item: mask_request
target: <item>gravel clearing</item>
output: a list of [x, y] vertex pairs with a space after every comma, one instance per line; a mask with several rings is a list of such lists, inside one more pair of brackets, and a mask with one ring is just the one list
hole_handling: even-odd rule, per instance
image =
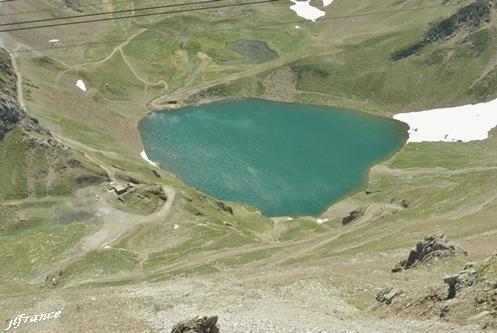
[[[196, 278], [180, 279], [155, 285], [127, 288], [120, 295], [132, 305], [129, 315], [145, 321], [158, 332], [170, 332], [171, 327], [176, 323], [187, 318], [198, 316], [219, 316], [218, 324], [222, 332], [266, 333], [297, 332], [332, 332], [336, 333], [369, 332], [425, 332], [435, 330], [439, 332], [455, 332], [466, 333], [479, 331], [478, 327], [459, 327], [437, 322], [387, 319], [386, 320], [369, 317], [344, 301], [339, 292], [326, 281], [305, 278], [296, 282], [285, 284], [288, 274], [266, 273], [254, 277], [244, 278], [239, 275], [226, 275], [205, 279]], [[151, 303], [149, 308], [140, 306], [142, 299], [148, 299]]]

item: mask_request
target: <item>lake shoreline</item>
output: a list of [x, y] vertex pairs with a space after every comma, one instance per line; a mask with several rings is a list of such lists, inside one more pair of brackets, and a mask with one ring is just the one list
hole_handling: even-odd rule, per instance
[[[353, 113], [362, 117], [373, 119], [379, 119], [390, 122], [396, 127], [401, 135], [402, 139], [395, 149], [385, 157], [374, 161], [367, 166], [363, 173], [361, 184], [353, 189], [345, 193], [335, 200], [330, 201], [319, 213], [313, 214], [298, 213], [289, 215], [293, 218], [308, 216], [315, 218], [319, 218], [331, 208], [335, 204], [353, 195], [366, 189], [368, 185], [371, 168], [389, 159], [400, 151], [406, 144], [408, 137], [407, 131], [409, 127], [404, 123], [389, 117], [382, 116], [348, 108], [338, 107], [334, 108], [346, 113]], [[304, 107], [334, 109], [328, 105], [305, 104], [285, 101], [280, 101], [257, 98], [245, 97], [239, 98], [226, 98], [203, 100], [197, 103], [188, 104], [184, 103], [178, 103], [171, 107], [156, 111], [150, 111], [147, 116], [140, 120], [138, 128], [143, 143], [143, 137], [139, 127], [145, 119], [149, 117], [153, 114], [160, 114], [166, 112], [183, 111], [188, 108], [199, 107], [206, 105], [223, 105], [235, 102], [248, 102], [253, 101], [274, 104], [284, 104], [293, 107], [301, 106]], [[171, 170], [165, 167], [164, 170], [178, 177], [184, 184], [189, 184]], [[271, 218], [277, 218], [282, 216], [272, 216], [266, 213], [265, 215]], [[230, 198], [229, 201], [238, 201]], [[250, 205], [255, 205], [252, 203], [246, 203]]]

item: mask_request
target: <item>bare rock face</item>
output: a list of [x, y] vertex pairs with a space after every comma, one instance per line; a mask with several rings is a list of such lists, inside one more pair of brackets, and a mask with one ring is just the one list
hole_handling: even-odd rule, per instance
[[416, 290], [403, 290], [393, 287], [383, 289], [376, 294], [376, 302], [371, 308], [376, 311], [381, 311], [386, 314], [404, 314], [416, 318], [433, 318], [438, 317], [451, 322], [464, 322], [478, 325], [483, 329], [488, 328], [493, 329], [497, 328], [497, 254], [489, 256], [483, 263], [468, 262], [459, 273], [445, 277], [444, 281], [448, 286], [448, 292], [438, 284], [428, 285], [424, 292], [420, 292]]
[[342, 220], [342, 225], [346, 225], [358, 219], [362, 215], [360, 211], [358, 210], [352, 210], [348, 215], [343, 217]]
[[397, 272], [414, 267], [420, 263], [423, 263], [431, 260], [435, 258], [443, 258], [455, 256], [460, 254], [467, 255], [467, 252], [455, 245], [449, 243], [445, 235], [443, 234], [436, 234], [424, 238], [424, 240], [417, 243], [416, 247], [411, 250], [407, 258], [396, 265], [392, 270], [392, 272]]
[[13, 129], [16, 125], [18, 123], [24, 118], [24, 116], [19, 107], [14, 102], [7, 99], [0, 95], [0, 140], [2, 140], [6, 133]]
[[8, 97], [6, 97], [0, 94], [0, 141], [4, 138], [7, 133], [12, 130], [18, 125], [22, 126], [27, 132], [33, 131], [51, 138], [51, 133], [40, 125], [37, 119], [33, 118], [26, 114], [24, 110], [18, 105], [16, 101]]
[[177, 323], [172, 329], [171, 333], [220, 333], [219, 328], [216, 326], [218, 319], [217, 315], [212, 317], [200, 317], [194, 318]]
[[[486, 291], [493, 290], [497, 290], [497, 254], [489, 257], [481, 264], [471, 262], [466, 264], [463, 270], [458, 274], [445, 277], [444, 282], [448, 284], [449, 288], [448, 299], [452, 299], [458, 296], [463, 292], [473, 287]], [[496, 305], [497, 307], [497, 299], [494, 299]]]
[[476, 269], [477, 263], [467, 263], [464, 268], [459, 274], [450, 276], [444, 278], [444, 282], [448, 284], [449, 288], [448, 299], [454, 298], [463, 288], [467, 288], [473, 286], [476, 282], [477, 271]]
[[376, 299], [378, 303], [389, 305], [393, 303], [396, 298], [404, 294], [404, 291], [396, 288], [386, 288], [379, 291], [376, 295]]
[[10, 56], [6, 50], [0, 48], [0, 141], [4, 138], [7, 133], [12, 130], [18, 125], [22, 126], [28, 131], [34, 131], [43, 134], [50, 135], [48, 131], [39, 125], [38, 120], [29, 116], [21, 107], [16, 100], [17, 96], [17, 90], [16, 85], [17, 77], [14, 71], [11, 61]]
[[460, 273], [446, 277], [443, 281], [449, 285], [447, 300], [447, 315], [453, 315], [465, 318], [469, 322], [478, 322], [484, 328], [497, 328], [497, 253], [488, 257], [482, 264], [474, 263], [467, 263], [464, 268]]

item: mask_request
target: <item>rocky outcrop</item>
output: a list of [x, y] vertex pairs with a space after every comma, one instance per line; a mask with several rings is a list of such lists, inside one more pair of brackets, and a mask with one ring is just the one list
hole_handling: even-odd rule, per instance
[[475, 285], [476, 281], [477, 272], [476, 267], [476, 263], [467, 263], [462, 271], [458, 274], [450, 276], [444, 277], [444, 282], [448, 284], [449, 288], [448, 295], [448, 299], [452, 299], [456, 297], [456, 296], [463, 288], [467, 288]]
[[11, 61], [10, 54], [4, 49], [0, 47], [0, 93], [5, 96], [15, 97], [17, 94], [17, 88], [16, 84], [17, 80], [17, 76], [14, 69]]
[[171, 333], [220, 333], [219, 329], [217, 326], [218, 316], [214, 316], [212, 317], [200, 317], [194, 318], [177, 323], [172, 329]]
[[342, 217], [342, 225], [346, 225], [358, 219], [362, 215], [360, 211], [358, 210], [353, 210], [346, 216]]
[[399, 60], [415, 54], [419, 52], [429, 45], [436, 42], [443, 40], [452, 36], [464, 29], [480, 27], [481, 23], [490, 19], [492, 7], [496, 7], [497, 1], [493, 0], [477, 0], [472, 3], [459, 9], [456, 13], [445, 19], [439, 22], [432, 23], [428, 30], [426, 31], [423, 39], [413, 44], [407, 46], [391, 54], [391, 60]]
[[444, 282], [448, 284], [448, 291], [447, 300], [444, 305], [444, 316], [465, 317], [467, 322], [479, 322], [483, 328], [497, 328], [497, 254], [494, 254], [485, 260], [482, 264], [474, 263], [467, 263], [460, 273], [445, 278]]
[[444, 281], [448, 286], [448, 291], [441, 287], [440, 281], [435, 281], [429, 285], [423, 286], [423, 292], [420, 293], [419, 286], [403, 290], [393, 287], [383, 289], [376, 294], [376, 302], [372, 305], [371, 309], [382, 312], [386, 314], [405, 315], [416, 318], [431, 318], [438, 317], [448, 321], [478, 324], [483, 328], [497, 328], [497, 254], [493, 254], [482, 263], [466, 263], [463, 269], [459, 273], [445, 277]]
[[63, 272], [62, 270], [56, 270], [56, 271], [49, 274], [47, 276], [44, 284], [45, 288], [55, 288], [58, 286], [57, 285], [62, 278]]
[[223, 202], [221, 201], [217, 201], [216, 203], [217, 207], [226, 212], [232, 215], [234, 214], [233, 208], [227, 205]]
[[391, 288], [385, 288], [379, 291], [376, 295], [376, 299], [378, 303], [388, 305], [392, 304], [396, 298], [402, 295], [403, 295], [404, 291], [397, 288], [393, 288], [389, 287]]
[[83, 11], [81, 8], [80, 0], [63, 0], [63, 5], [75, 11], [82, 13]]
[[398, 272], [409, 269], [417, 265], [431, 260], [435, 258], [445, 258], [459, 255], [460, 254], [467, 255], [466, 251], [455, 245], [449, 243], [445, 235], [443, 234], [436, 234], [424, 238], [424, 240], [417, 243], [416, 247], [411, 250], [407, 258], [396, 265], [392, 270], [392, 272]]
[[15, 104], [1, 96], [0, 97], [0, 141], [5, 137], [6, 133], [10, 131], [19, 123], [23, 116], [19, 108]]
[[[472, 287], [481, 288], [488, 291], [491, 290], [495, 290], [495, 294], [497, 294], [497, 255], [493, 255], [487, 258], [483, 264], [479, 265], [473, 262], [467, 263], [462, 271], [455, 275], [447, 276], [443, 281], [448, 284], [449, 288], [448, 293], [448, 299], [452, 299], [460, 295], [462, 292], [467, 290]], [[497, 311], [497, 298], [495, 298], [495, 308]]]
[[9, 98], [0, 95], [0, 142], [8, 132], [15, 128], [15, 126], [20, 125], [28, 131], [32, 131], [49, 136], [51, 136], [48, 130], [47, 130], [40, 125], [37, 119], [28, 116], [22, 108], [16, 102]]
[[15, 128], [18, 124], [23, 126], [28, 131], [34, 131], [45, 134], [49, 134], [49, 132], [39, 125], [37, 120], [27, 115], [24, 110], [20, 107], [16, 100], [16, 83], [17, 77], [12, 66], [9, 54], [4, 49], [0, 49], [0, 142], [8, 132]]

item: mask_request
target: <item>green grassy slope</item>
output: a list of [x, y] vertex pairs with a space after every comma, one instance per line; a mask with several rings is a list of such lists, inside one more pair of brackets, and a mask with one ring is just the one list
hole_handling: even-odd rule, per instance
[[[391, 159], [372, 171], [368, 187], [374, 194], [357, 193], [347, 200], [368, 214], [368, 207], [391, 205], [406, 200], [410, 207], [397, 211], [373, 215], [364, 226], [329, 243], [323, 241], [349, 229], [340, 227], [336, 219], [319, 226], [311, 217], [275, 225], [252, 208], [232, 203], [234, 215], [220, 208], [216, 200], [187, 187], [166, 171], [155, 170], [140, 159], [139, 152], [143, 149], [136, 126], [150, 109], [242, 96], [269, 98], [289, 101], [344, 106], [382, 115], [404, 111], [487, 100], [497, 96], [497, 60], [495, 56], [497, 12], [494, 8], [486, 20], [455, 31], [447, 37], [428, 44], [410, 56], [392, 59], [392, 54], [423, 39], [426, 31], [472, 1], [434, 1], [336, 0], [329, 9], [329, 16], [349, 16], [349, 19], [324, 20], [313, 23], [299, 21], [286, 3], [209, 12], [102, 23], [89, 26], [72, 26], [66, 30], [36, 30], [36, 40], [24, 33], [14, 37], [32, 48], [43, 48], [44, 41], [56, 35], [69, 45], [78, 39], [97, 42], [75, 47], [20, 53], [18, 57], [28, 110], [64, 142], [96, 160], [121, 179], [137, 179], [144, 187], [166, 185], [175, 188], [177, 198], [167, 219], [138, 226], [111, 248], [93, 251], [69, 264], [60, 285], [92, 281], [155, 281], [179, 274], [206, 273], [253, 262], [275, 262], [304, 264], [341, 256], [345, 258], [367, 251], [381, 252], [407, 247], [428, 233], [442, 229], [455, 239], [466, 240], [496, 230], [494, 199], [496, 170], [495, 139], [474, 143], [434, 144], [409, 144]], [[1, 196], [27, 196], [31, 187], [38, 194], [67, 194], [68, 185], [54, 186], [43, 176], [38, 186], [22, 176], [28, 174], [49, 174], [43, 156], [29, 155], [17, 143], [25, 134], [16, 130], [0, 146], [0, 154], [16, 157], [0, 163], [0, 168], [18, 170], [10, 180], [3, 180]], [[264, 42], [277, 56], [258, 61], [233, 50], [230, 45], [245, 40]], [[156, 209], [135, 196], [115, 207], [137, 213]], [[78, 78], [87, 82], [88, 92], [83, 92], [74, 86]], [[144, 5], [141, 0], [120, 4], [116, 8]], [[439, 7], [415, 11], [399, 11], [408, 8], [435, 5]], [[74, 230], [89, 233], [91, 228], [75, 223]], [[309, 253], [297, 250], [324, 243]], [[379, 15], [362, 15], [363, 13], [397, 11]], [[74, 181], [71, 172], [64, 181]], [[84, 7], [85, 12], [96, 11], [91, 7]]]

